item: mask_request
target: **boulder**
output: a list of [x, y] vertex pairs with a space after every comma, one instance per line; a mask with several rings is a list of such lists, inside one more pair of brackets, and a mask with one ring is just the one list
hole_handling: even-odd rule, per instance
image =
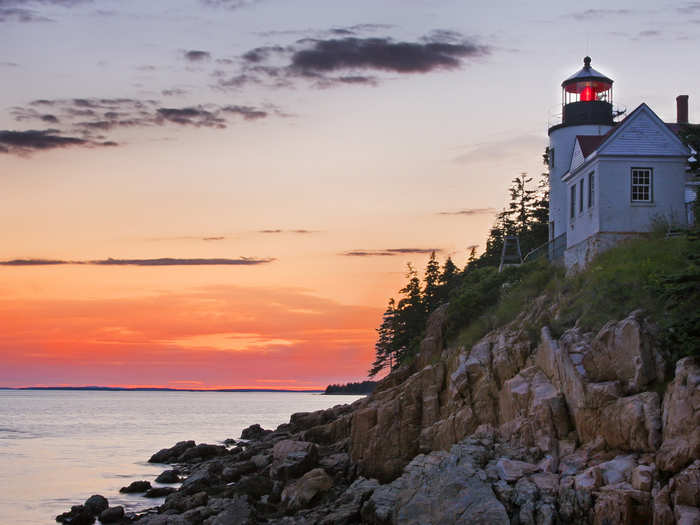
[[259, 424], [253, 424], [242, 431], [241, 435], [241, 439], [250, 440], [258, 440], [271, 433], [272, 433], [272, 430], [263, 429]]
[[124, 508], [121, 506], [116, 506], [114, 507], [109, 507], [101, 512], [99, 516], [100, 522], [104, 524], [117, 523], [121, 521], [124, 517]]
[[329, 490], [333, 485], [333, 479], [321, 468], [316, 468], [303, 475], [300, 479], [286, 487], [283, 491], [281, 497], [282, 504], [289, 510], [297, 510], [305, 507], [310, 504], [316, 496]]
[[321, 525], [350, 525], [360, 522], [361, 510], [363, 504], [380, 484], [375, 480], [367, 480], [366, 478], [360, 477], [353, 482], [340, 496], [337, 500], [333, 502], [333, 510], [320, 521]]
[[506, 458], [502, 458], [497, 461], [496, 466], [499, 478], [508, 482], [514, 482], [526, 475], [533, 473], [537, 471], [537, 466], [526, 462], [515, 460], [511, 460]]
[[675, 376], [672, 382], [668, 385], [663, 402], [663, 441], [656, 457], [657, 466], [663, 471], [672, 472], [677, 472], [690, 462], [700, 457], [700, 363], [698, 358], [683, 358], [676, 363]]
[[177, 491], [177, 489], [170, 487], [153, 487], [147, 491], [144, 495], [144, 497], [149, 498], [156, 498], [165, 497]]
[[180, 476], [179, 477], [180, 472], [176, 469], [170, 469], [172, 470], [167, 470], [161, 473], [155, 480], [155, 482], [168, 484], [177, 483], [181, 481]]
[[482, 480], [486, 475], [473, 465], [472, 451], [466, 443], [452, 446], [449, 452], [440, 451], [417, 455], [407, 466], [400, 477], [388, 484], [377, 487], [363, 506], [361, 513], [363, 522], [376, 524], [397, 523], [416, 525], [430, 523], [508, 525], [510, 521], [504, 506], [496, 497], [490, 486]]
[[57, 522], [74, 525], [92, 525], [95, 521], [95, 515], [84, 507], [83, 505], [75, 505], [77, 506], [72, 506], [70, 511], [57, 516], [55, 518]]
[[151, 483], [148, 481], [142, 480], [140, 481], [134, 481], [129, 485], [121, 488], [119, 492], [122, 493], [143, 493], [147, 491], [151, 488]]
[[191, 440], [189, 441], [182, 441], [170, 448], [162, 449], [158, 452], [152, 455], [148, 461], [152, 463], [168, 463], [177, 460], [187, 449], [195, 447], [195, 442]]
[[85, 510], [96, 516], [109, 507], [108, 500], [104, 496], [100, 495], [93, 495], [87, 499], [83, 505]]
[[224, 446], [207, 444], [201, 444], [191, 447], [184, 451], [177, 459], [178, 462], [188, 462], [199, 461], [223, 455], [228, 453], [228, 449]]
[[173, 510], [182, 513], [194, 508], [207, 504], [208, 500], [208, 494], [203, 491], [190, 495], [180, 491], [177, 491], [167, 496], [164, 503], [161, 508], [162, 511]]
[[202, 523], [205, 525], [247, 525], [252, 523], [252, 513], [251, 508], [243, 495], [229, 499], [224, 509], [219, 512], [214, 516], [207, 519]]
[[649, 492], [653, 486], [654, 465], [640, 465], [632, 471], [631, 479], [630, 482], [635, 489]]

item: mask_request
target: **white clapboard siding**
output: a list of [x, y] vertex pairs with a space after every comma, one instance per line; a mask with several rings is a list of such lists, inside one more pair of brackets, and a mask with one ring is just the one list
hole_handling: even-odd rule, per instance
[[573, 151], [571, 163], [569, 171], [573, 172], [577, 168], [584, 162], [585, 158], [582, 151], [578, 138], [575, 143], [574, 149]]
[[599, 155], [612, 155], [667, 156], [687, 156], [688, 150], [648, 106], [642, 103], [628, 118], [624, 120], [613, 134], [599, 149]]

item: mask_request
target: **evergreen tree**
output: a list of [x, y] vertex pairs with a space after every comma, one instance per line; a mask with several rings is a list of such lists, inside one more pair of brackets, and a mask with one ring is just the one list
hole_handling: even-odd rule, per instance
[[394, 341], [395, 353], [396, 358], [400, 361], [411, 352], [418, 343], [418, 339], [423, 330], [427, 316], [421, 290], [420, 280], [415, 269], [409, 262], [407, 274], [408, 283], [399, 291], [404, 297], [399, 300], [396, 309], [396, 320]]
[[440, 267], [436, 257], [435, 251], [433, 251], [427, 264], [424, 277], [423, 301], [424, 303], [426, 312], [429, 313], [439, 306], [440, 302], [439, 289], [440, 271]]
[[459, 269], [449, 256], [443, 265], [439, 278], [438, 293], [440, 305], [448, 301], [450, 291], [456, 287], [459, 279]]
[[536, 199], [536, 190], [529, 188], [529, 184], [532, 182], [532, 178], [527, 176], [524, 172], [512, 180], [512, 185], [509, 190], [510, 196], [509, 208], [507, 213], [513, 224], [513, 229], [515, 234], [521, 234], [528, 231], [530, 226], [532, 217], [534, 204]]
[[395, 353], [394, 342], [396, 333], [395, 328], [396, 319], [395, 317], [396, 311], [394, 298], [391, 298], [383, 315], [381, 326], [376, 330], [378, 333], [378, 339], [375, 345], [375, 359], [368, 373], [369, 378], [375, 376], [385, 368], [393, 369], [395, 360]]

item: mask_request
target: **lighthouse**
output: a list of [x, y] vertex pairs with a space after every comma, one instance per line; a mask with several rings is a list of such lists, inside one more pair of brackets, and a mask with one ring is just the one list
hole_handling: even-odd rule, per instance
[[592, 68], [590, 57], [585, 56], [583, 68], [562, 82], [562, 122], [549, 128], [549, 178], [550, 190], [549, 233], [550, 241], [567, 233], [567, 183], [561, 179], [569, 170], [577, 136], [603, 136], [613, 127], [613, 80]]

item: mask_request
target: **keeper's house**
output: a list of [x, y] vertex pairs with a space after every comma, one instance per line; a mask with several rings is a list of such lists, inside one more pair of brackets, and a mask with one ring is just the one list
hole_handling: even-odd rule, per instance
[[553, 251], [563, 251], [566, 267], [583, 266], [597, 253], [606, 249], [620, 240], [651, 231], [654, 225], [663, 222], [684, 228], [693, 220], [689, 203], [696, 198], [697, 182], [690, 181], [687, 171], [689, 157], [694, 154], [677, 136], [678, 127], [688, 123], [688, 95], [677, 96], [677, 123], [665, 124], [644, 102], [619, 123], [613, 121], [612, 80], [592, 68], [590, 57], [585, 57], [583, 69], [562, 82], [562, 123], [549, 128], [550, 200], [549, 233]]

